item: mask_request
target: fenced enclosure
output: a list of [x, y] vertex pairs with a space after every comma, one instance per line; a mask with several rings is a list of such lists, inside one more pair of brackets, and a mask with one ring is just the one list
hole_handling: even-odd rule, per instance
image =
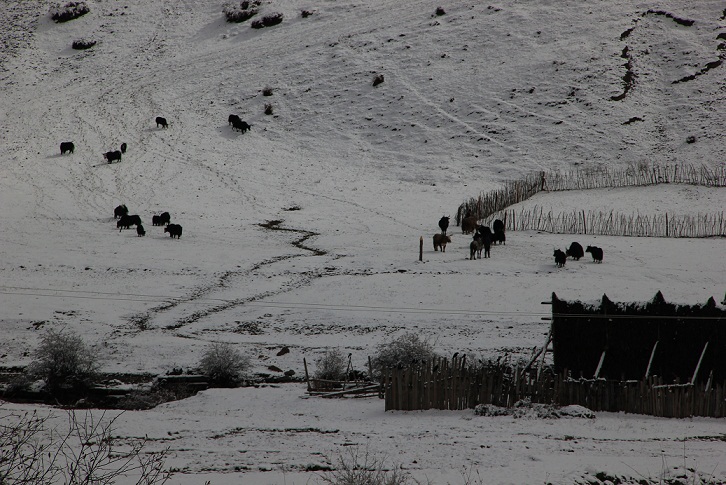
[[618, 170], [612, 170], [602, 167], [596, 169], [580, 170], [564, 173], [543, 171], [527, 175], [524, 179], [506, 182], [501, 189], [482, 194], [461, 204], [457, 210], [456, 223], [460, 225], [462, 218], [471, 215], [488, 224], [495, 219], [503, 220], [508, 230], [534, 230], [556, 233], [665, 237], [696, 237], [719, 236], [726, 234], [726, 221], [723, 211], [712, 214], [676, 216], [664, 214], [651, 216], [636, 214], [623, 214], [611, 212], [578, 211], [556, 214], [536, 207], [518, 212], [506, 209], [512, 205], [525, 201], [541, 191], [558, 191], [643, 186], [663, 184], [685, 184], [712, 187], [726, 187], [726, 165], [713, 168], [684, 164], [662, 165], [640, 165]]
[[491, 404], [504, 407], [510, 407], [519, 400], [527, 398], [533, 403], [564, 405], [581, 405], [593, 411], [620, 412], [678, 418], [695, 416], [726, 417], [726, 396], [724, 392], [724, 383], [682, 384], [665, 385], [660, 377], [652, 377], [636, 381], [619, 381], [600, 379], [576, 379], [571, 377], [568, 371], [557, 374], [516, 367], [488, 366], [468, 366], [464, 359], [454, 359], [448, 361], [443, 359], [404, 369], [392, 369], [384, 376], [385, 410], [425, 410], [430, 409], [453, 410], [472, 409], [480, 404]]

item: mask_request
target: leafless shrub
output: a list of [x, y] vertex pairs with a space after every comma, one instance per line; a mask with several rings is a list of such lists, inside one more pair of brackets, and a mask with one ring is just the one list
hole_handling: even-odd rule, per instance
[[384, 76], [383, 74], [379, 74], [374, 77], [373, 84], [374, 87], [384, 82]]
[[89, 8], [85, 2], [81, 1], [71, 1], [62, 6], [58, 4], [53, 4], [50, 9], [51, 19], [58, 23], [65, 22], [79, 17], [89, 12]]
[[408, 473], [404, 472], [400, 466], [394, 466], [392, 470], [386, 469], [385, 459], [375, 456], [367, 449], [362, 452], [357, 448], [348, 448], [346, 454], [339, 454], [334, 470], [326, 472], [321, 476], [322, 482], [332, 485], [404, 485], [418, 483]]
[[52, 394], [60, 390], [77, 392], [88, 388], [97, 374], [98, 366], [96, 354], [85, 344], [80, 336], [72, 332], [59, 332], [50, 329], [41, 339], [41, 343], [36, 352], [36, 359], [25, 372], [31, 377], [44, 380], [46, 390]]
[[96, 41], [88, 39], [77, 39], [79, 40], [74, 40], [72, 44], [72, 48], [76, 50], [83, 50], [88, 49], [92, 47], [96, 44]]
[[249, 357], [243, 355], [227, 343], [212, 343], [206, 350], [201, 360], [200, 365], [201, 373], [207, 376], [212, 384], [224, 387], [233, 387], [238, 385], [243, 379], [250, 366], [250, 361]]
[[163, 469], [168, 449], [157, 453], [148, 453], [145, 449], [148, 440], [136, 440], [118, 447], [118, 439], [113, 437], [113, 424], [120, 415], [106, 420], [104, 412], [97, 420], [89, 410], [80, 418], [71, 410], [66, 426], [50, 426], [51, 416], [40, 416], [36, 413], [8, 414], [0, 417], [0, 483], [4, 485], [53, 485], [59, 483], [78, 485], [112, 485], [122, 476], [125, 483], [140, 485], [160, 485], [168, 481], [171, 474]]
[[421, 339], [417, 334], [411, 333], [405, 333], [396, 339], [378, 346], [376, 355], [372, 359], [373, 374], [375, 378], [380, 379], [386, 369], [396, 367], [408, 367], [424, 361], [429, 361], [437, 357], [430, 342]]
[[266, 15], [261, 19], [255, 20], [251, 25], [252, 28], [259, 29], [272, 26], [279, 24], [283, 21], [283, 13], [271, 13], [273, 14]]
[[233, 22], [238, 23], [246, 21], [258, 13], [258, 8], [262, 1], [256, 0], [254, 1], [243, 1], [239, 3], [227, 3], [223, 5], [223, 12], [228, 22]]
[[446, 14], [446, 13], [443, 7], [442, 6], [438, 6], [435, 11], [435, 15], [440, 16], [442, 16]]
[[263, 96], [272, 96], [273, 94], [273, 90], [271, 87], [267, 86], [263, 88], [262, 92]]
[[273, 113], [273, 105], [266, 102], [264, 110], [265, 115], [272, 115]]
[[340, 349], [328, 349], [322, 357], [318, 358], [315, 362], [316, 366], [316, 370], [314, 374], [315, 378], [327, 380], [342, 380], [345, 378], [347, 369], [347, 360]]
[[314, 12], [310, 10], [302, 10], [301, 12], [301, 16], [302, 18], [306, 18], [312, 15], [313, 15]]

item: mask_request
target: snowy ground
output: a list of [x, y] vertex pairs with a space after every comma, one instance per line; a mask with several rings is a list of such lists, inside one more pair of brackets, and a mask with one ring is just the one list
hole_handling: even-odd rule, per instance
[[[378, 344], [410, 330], [432, 340], [440, 353], [524, 357], [546, 337], [549, 295], [572, 299], [647, 300], [660, 290], [668, 300], [690, 304], [724, 296], [725, 238], [682, 240], [509, 233], [506, 246], [492, 248], [492, 260], [468, 261], [468, 239], [456, 227], [446, 253], [434, 252], [430, 242], [442, 214], [454, 216], [460, 202], [534, 170], [605, 166], [612, 168], [650, 162], [721, 166], [726, 119], [723, 66], [673, 84], [719, 58], [726, 26], [722, 2], [584, 2], [445, 4], [446, 16], [433, 16], [436, 5], [420, 1], [322, 1], [272, 0], [262, 11], [285, 13], [282, 25], [259, 30], [223, 21], [220, 1], [91, 1], [89, 15], [57, 25], [47, 15], [50, 2], [34, 0], [0, 4], [0, 109], [0, 366], [27, 365], [45, 329], [73, 329], [99, 350], [104, 372], [163, 372], [196, 366], [208, 342], [230, 342], [252, 357], [255, 371], [266, 372], [269, 365], [303, 374], [302, 358], [312, 362], [327, 348], [342, 348], [361, 369]], [[366, 447], [433, 483], [463, 483], [461, 471], [478, 470], [484, 483], [570, 483], [590, 470], [649, 477], [677, 463], [726, 477], [726, 430], [720, 420], [673, 420], [599, 413], [595, 419], [546, 420], [478, 417], [471, 412], [385, 413], [379, 399], [335, 401], [304, 399], [304, 385], [291, 384], [257, 389], [209, 390], [189, 399], [121, 416], [119, 437], [148, 436], [172, 447], [173, 484], [314, 483], [319, 475], [302, 471], [310, 464], [325, 464], [352, 447]], [[724, 211], [726, 188], [656, 187], [539, 195], [526, 203], [545, 207], [692, 214]], [[605, 248], [602, 266], [585, 259], [556, 270], [551, 252], [575, 240]], [[112, 209], [123, 202], [144, 221], [147, 237], [116, 229]], [[175, 241], [150, 224], [152, 215], [163, 210], [185, 229]], [[625, 46], [636, 81], [623, 100], [613, 101], [623, 90]], [[130, 146], [121, 163], [106, 164], [101, 155], [124, 142]], [[252, 131], [241, 135], [226, 124], [231, 112], [252, 123]], [[99, 41], [90, 51], [74, 51], [69, 45], [81, 37]], [[696, 21], [688, 28], [650, 9]], [[62, 140], [76, 143], [73, 155], [59, 155]], [[167, 117], [169, 129], [156, 128], [155, 116]], [[0, 402], [3, 411], [33, 407]], [[385, 83], [372, 87], [375, 74], [384, 74]], [[419, 238], [424, 236], [424, 256], [418, 261]], [[275, 115], [263, 114], [265, 103], [272, 103]]]

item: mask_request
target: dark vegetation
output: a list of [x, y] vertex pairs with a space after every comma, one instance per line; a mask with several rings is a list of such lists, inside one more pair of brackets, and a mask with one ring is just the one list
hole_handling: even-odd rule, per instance
[[79, 40], [74, 40], [72, 44], [72, 48], [76, 50], [83, 50], [88, 49], [96, 45], [97, 42], [93, 40], [85, 39], [77, 39]]
[[251, 28], [259, 29], [273, 26], [279, 24], [283, 21], [283, 14], [278, 12], [266, 15], [261, 19], [256, 20], [251, 23]]
[[384, 82], [384, 75], [382, 74], [377, 74], [374, 78], [373, 82], [373, 86], [375, 87]]
[[52, 20], [58, 23], [65, 22], [82, 16], [89, 12], [90, 10], [86, 3], [81, 1], [71, 1], [62, 6], [56, 4], [51, 7], [50, 12]]
[[258, 14], [258, 8], [261, 4], [260, 0], [249, 1], [245, 0], [238, 4], [234, 3], [225, 4], [223, 7], [223, 12], [228, 22], [240, 23], [249, 19]]

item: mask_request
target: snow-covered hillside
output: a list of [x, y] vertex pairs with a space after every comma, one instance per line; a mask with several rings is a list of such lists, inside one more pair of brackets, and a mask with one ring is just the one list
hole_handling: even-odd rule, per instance
[[[176, 367], [193, 368], [208, 342], [230, 342], [252, 357], [255, 370], [267, 372], [270, 365], [303, 373], [302, 358], [312, 362], [327, 348], [341, 347], [361, 369], [377, 345], [405, 331], [417, 331], [445, 355], [458, 351], [480, 356], [526, 356], [547, 334], [545, 302], [553, 292], [570, 299], [646, 300], [660, 290], [668, 300], [687, 303], [721, 300], [725, 291], [724, 238], [679, 241], [511, 232], [490, 260], [468, 261], [469, 238], [456, 229], [446, 253], [434, 252], [430, 242], [442, 214], [454, 216], [461, 201], [534, 171], [661, 163], [722, 166], [726, 109], [724, 65], [726, 22], [723, 2], [582, 1], [442, 3], [446, 15], [435, 16], [436, 5], [426, 1], [265, 0], [260, 14], [283, 12], [282, 24], [262, 29], [224, 21], [221, 1], [88, 0], [89, 14], [57, 25], [49, 17], [50, 1], [33, 0], [0, 4], [0, 320], [0, 366], [28, 365], [43, 330], [67, 328], [80, 332], [99, 351], [105, 372], [165, 372]], [[481, 419], [465, 414], [394, 415], [399, 432], [415, 422], [422, 428], [415, 438], [381, 439], [380, 451], [401, 459], [420, 478], [457, 481], [440, 470], [501, 467], [493, 483], [566, 482], [589, 467], [619, 468], [631, 453], [651, 470], [661, 455], [680, 456], [684, 437], [709, 435], [709, 420], [680, 423], [662, 437], [670, 421], [607, 416], [607, 445], [598, 442], [596, 429], [587, 450], [533, 438], [532, 463], [547, 455], [547, 478], [533, 465], [479, 456], [484, 448], [452, 446], [462, 430], [436, 420]], [[234, 472], [233, 455], [214, 463], [211, 483], [283, 483], [282, 463], [297, 471], [347, 443], [376, 445], [389, 418], [378, 401], [364, 404], [371, 418], [308, 450], [282, 437], [264, 445], [275, 457], [256, 455], [253, 461], [276, 472], [261, 478]], [[615, 191], [607, 196], [573, 195], [578, 205], [597, 210], [668, 210], [697, 213], [724, 211], [724, 189], [660, 187]], [[254, 390], [204, 392], [190, 403], [170, 403], [162, 412], [170, 421], [153, 432], [169, 433], [213, 400], [216, 412], [192, 421], [213, 421], [236, 391], [255, 402]], [[581, 260], [556, 270], [551, 251], [575, 240], [605, 248], [603, 265]], [[210, 444], [198, 430], [175, 459], [189, 464], [187, 483], [203, 483], [204, 451]], [[112, 210], [121, 203], [143, 219], [147, 236], [117, 230]], [[151, 224], [152, 215], [166, 210], [185, 231], [178, 241]], [[708, 467], [723, 467], [723, 438], [691, 458]], [[643, 428], [645, 446], [621, 443], [608, 452], [618, 430], [631, 428]], [[262, 410], [281, 402], [281, 413], [296, 413], [287, 388], [281, 398], [260, 389]], [[509, 422], [481, 431], [496, 449], [510, 442]], [[146, 429], [152, 414], [137, 413], [125, 418], [129, 437]], [[243, 135], [228, 125], [228, 115], [237, 114], [253, 128]], [[121, 162], [108, 165], [102, 154], [129, 144]], [[263, 420], [259, 410], [233, 413], [239, 427], [248, 419]], [[90, 50], [72, 50], [72, 41], [84, 38], [98, 42]], [[451, 444], [450, 453], [428, 455], [441, 441]], [[59, 143], [73, 141], [75, 153], [60, 155]], [[251, 447], [240, 434], [229, 449]], [[557, 206], [559, 194], [541, 194], [546, 203]], [[156, 126], [157, 115], [170, 121], [167, 130]], [[419, 238], [424, 237], [423, 262], [418, 262]], [[385, 82], [373, 87], [374, 76], [383, 74]], [[334, 420], [349, 419], [339, 409]], [[282, 345], [292, 352], [277, 357]]]

